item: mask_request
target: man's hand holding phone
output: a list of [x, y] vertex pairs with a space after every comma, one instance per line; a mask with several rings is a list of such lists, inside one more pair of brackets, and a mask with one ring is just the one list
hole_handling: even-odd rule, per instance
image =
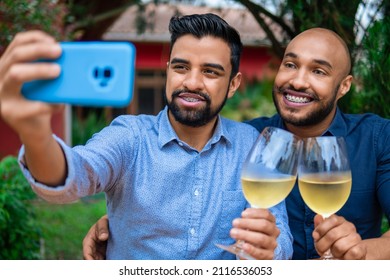
[[33, 136], [36, 136], [39, 140], [41, 133], [51, 133], [50, 121], [52, 113], [57, 110], [59, 106], [51, 106], [48, 104], [40, 102], [30, 102], [21, 95], [21, 88], [24, 83], [40, 79], [56, 79], [60, 74], [61, 70], [59, 65], [54, 63], [33, 63], [31, 62], [40, 59], [55, 59], [61, 56], [62, 50], [59, 44], [50, 36], [40, 31], [30, 31], [17, 34], [0, 59], [0, 102], [1, 116], [19, 135], [23, 139], [24, 138], [33, 140]]
[[[60, 75], [54, 79], [32, 81], [23, 85], [22, 89], [22, 93], [27, 99], [42, 101], [52, 103], [64, 103], [83, 106], [103, 106], [124, 107], [130, 103], [132, 97], [135, 67], [135, 48], [130, 42], [95, 42], [65, 42], [61, 43], [62, 53], [54, 62], [60, 65], [61, 69]], [[35, 63], [50, 62], [46, 60], [40, 60]]]
[[53, 113], [63, 107], [55, 104], [70, 104], [82, 106], [101, 106], [126, 107], [130, 102], [132, 97], [135, 67], [135, 47], [129, 42], [69, 42], [59, 43], [51, 36], [41, 31], [27, 31], [16, 35], [0, 59], [0, 110], [2, 118], [18, 133], [20, 137], [28, 142], [34, 138], [40, 139], [39, 134], [51, 134], [50, 118]]

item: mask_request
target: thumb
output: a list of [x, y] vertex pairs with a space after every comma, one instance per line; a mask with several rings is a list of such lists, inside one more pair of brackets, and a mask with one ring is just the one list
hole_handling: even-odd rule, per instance
[[314, 227], [317, 227], [324, 219], [321, 215], [317, 214], [316, 216], [315, 214], [314, 221]]
[[97, 229], [96, 229], [98, 233], [98, 237], [100, 241], [106, 241], [109, 237], [109, 229], [108, 231], [109, 226], [108, 219], [107, 215], [104, 215], [103, 217], [99, 219], [96, 225], [97, 225]]

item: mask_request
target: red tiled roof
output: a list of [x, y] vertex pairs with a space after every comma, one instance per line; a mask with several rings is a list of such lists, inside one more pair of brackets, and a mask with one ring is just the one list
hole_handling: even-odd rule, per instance
[[162, 4], [156, 5], [152, 3], [146, 6], [145, 11], [147, 21], [145, 33], [137, 34], [136, 21], [138, 6], [130, 6], [114, 23], [102, 37], [106, 40], [126, 40], [136, 42], [170, 42], [170, 35], [168, 29], [169, 20], [174, 15], [179, 14], [183, 15], [188, 14], [195, 14], [214, 13], [220, 16], [237, 29], [240, 34], [244, 45], [251, 46], [271, 46], [265, 34], [250, 12], [245, 9], [233, 8], [213, 8], [205, 6], [174, 5], [166, 4]]

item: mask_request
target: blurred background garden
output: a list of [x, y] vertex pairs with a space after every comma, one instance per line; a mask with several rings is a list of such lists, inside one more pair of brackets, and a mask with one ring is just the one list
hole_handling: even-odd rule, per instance
[[[355, 79], [353, 88], [342, 100], [340, 105], [345, 112], [352, 113], [372, 112], [390, 119], [390, 1], [383, 0], [321, 1], [290, 0], [228, 1], [136, 1], [126, 0], [97, 1], [77, 0], [1, 0], [0, 5], [0, 55], [3, 53], [15, 33], [30, 29], [41, 29], [55, 35], [58, 40], [101, 40], [110, 28], [117, 22], [118, 18], [131, 9], [138, 35], [145, 35], [150, 27], [150, 17], [156, 16], [157, 7], [162, 5], [173, 7], [178, 13], [183, 11], [185, 7], [199, 6], [210, 12], [224, 13], [228, 8], [243, 11], [252, 16], [254, 21], [264, 33], [265, 43], [261, 42], [268, 51], [267, 69], [261, 77], [256, 76], [246, 80], [233, 98], [229, 100], [222, 111], [223, 116], [239, 121], [243, 121], [260, 116], [272, 116], [275, 112], [272, 97], [273, 76], [286, 43], [299, 32], [310, 27], [321, 26], [335, 30], [346, 40], [351, 51], [354, 66], [353, 73]], [[20, 171], [15, 154], [2, 154], [0, 164], [0, 259], [82, 259], [82, 241], [90, 226], [106, 213], [105, 194], [98, 194], [67, 205], [55, 205], [47, 203], [36, 197]], [[84, 144], [94, 133], [99, 131], [117, 115], [123, 113], [156, 113], [163, 107], [161, 96], [164, 86], [165, 76], [162, 70], [151, 72], [146, 68], [139, 70], [137, 79], [151, 78], [145, 84], [156, 82], [159, 86], [154, 86], [153, 91], [139, 87], [132, 107], [119, 109], [107, 108], [87, 108], [73, 107], [69, 109], [71, 145]], [[389, 222], [383, 218], [383, 232], [389, 228]], [[145, 12], [154, 4], [154, 12]], [[5, 134], [0, 130], [1, 138], [6, 138]], [[178, 7], [184, 7], [181, 11]]]

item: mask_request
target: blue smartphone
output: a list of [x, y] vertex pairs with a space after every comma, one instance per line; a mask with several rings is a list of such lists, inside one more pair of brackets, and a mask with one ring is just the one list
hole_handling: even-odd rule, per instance
[[125, 107], [130, 103], [133, 95], [133, 87], [134, 83], [136, 50], [133, 44], [126, 42], [97, 42], [61, 42], [62, 54], [57, 60], [43, 60], [58, 63], [61, 67], [61, 72], [60, 76], [54, 79], [46, 80], [35, 80], [24, 84], [21, 91], [24, 96], [28, 99], [41, 101], [51, 103], [64, 103], [81, 106], [103, 107], [107, 106], [118, 107]]

